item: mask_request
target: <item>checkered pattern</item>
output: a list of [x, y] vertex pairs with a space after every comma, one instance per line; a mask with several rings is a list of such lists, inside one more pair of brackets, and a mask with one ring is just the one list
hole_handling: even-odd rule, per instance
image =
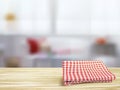
[[97, 82], [113, 82], [111, 81], [115, 79], [115, 75], [110, 72], [107, 68], [102, 61], [63, 61], [63, 75], [64, 85], [69, 85], [81, 83], [85, 83], [92, 82], [90, 83]]

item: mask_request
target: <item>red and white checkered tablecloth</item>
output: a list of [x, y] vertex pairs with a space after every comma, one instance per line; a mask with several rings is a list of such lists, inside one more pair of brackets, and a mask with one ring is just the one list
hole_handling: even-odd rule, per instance
[[112, 74], [104, 64], [102, 61], [63, 61], [63, 75], [64, 85], [70, 85], [82, 83], [86, 83], [91, 82], [91, 83], [96, 82], [113, 82], [111, 81], [116, 79], [114, 78], [116, 78], [114, 74]]

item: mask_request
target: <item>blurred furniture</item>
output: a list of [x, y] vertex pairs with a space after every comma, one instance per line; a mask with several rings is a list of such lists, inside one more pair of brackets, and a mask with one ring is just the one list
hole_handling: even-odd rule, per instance
[[107, 65], [105, 66], [112, 67], [119, 67], [120, 64], [118, 60], [117, 62], [117, 57], [109, 56], [97, 56], [89, 57], [85, 56], [84, 58], [84, 56], [76, 55], [50, 55], [52, 56], [44, 55], [45, 56], [38, 54], [34, 55], [31, 55], [27, 57], [27, 59], [30, 63], [31, 60], [32, 64], [31, 67], [61, 67], [62, 65], [61, 66], [62, 61], [67, 60], [101, 60]]
[[102, 45], [107, 43], [107, 42], [106, 38], [100, 37], [101, 38], [97, 38], [96, 43]]
[[27, 56], [27, 60], [29, 60], [33, 61], [33, 65], [31, 66], [36, 67], [61, 67], [61, 64], [63, 60], [88, 60], [88, 57], [84, 58], [86, 57], [78, 55], [74, 55], [68, 54], [70, 55], [57, 55], [53, 54], [49, 55], [45, 54], [46, 55], [41, 54], [37, 53], [39, 54], [31, 55]]
[[27, 41], [29, 48], [29, 53], [31, 54], [35, 54], [39, 52], [40, 51], [39, 47], [40, 48], [37, 40], [32, 38], [28, 38]]
[[0, 44], [0, 67], [3, 67], [4, 65], [5, 52], [5, 48], [3, 44]]
[[115, 44], [113, 43], [106, 43], [102, 44], [104, 43], [100, 44], [96, 44], [96, 43], [91, 46], [91, 51], [90, 52], [92, 53], [90, 53], [93, 58], [94, 56], [94, 59], [102, 60], [106, 65], [110, 67], [110, 66], [115, 67], [115, 66], [119, 66], [118, 57], [117, 52], [117, 48]]
[[7, 57], [5, 66], [8, 67], [20, 67], [20, 60], [16, 57]]
[[109, 83], [87, 83], [75, 85], [69, 86], [63, 86], [62, 72], [62, 68], [28, 68], [30, 69], [26, 68], [1, 68], [0, 71], [0, 90], [120, 90], [120, 68], [110, 68], [110, 71], [115, 74], [117, 78], [113, 82]]
[[91, 47], [91, 54], [96, 55], [104, 55], [117, 56], [117, 54], [116, 45], [112, 43], [108, 43], [104, 44], [93, 44]]

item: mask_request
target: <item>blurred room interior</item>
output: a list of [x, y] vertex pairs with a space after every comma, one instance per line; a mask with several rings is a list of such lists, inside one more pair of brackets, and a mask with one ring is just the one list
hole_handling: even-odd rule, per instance
[[119, 34], [120, 28], [120, 0], [0, 0], [0, 67], [61, 67], [61, 62], [64, 60], [101, 60], [109, 67], [120, 67], [120, 32]]

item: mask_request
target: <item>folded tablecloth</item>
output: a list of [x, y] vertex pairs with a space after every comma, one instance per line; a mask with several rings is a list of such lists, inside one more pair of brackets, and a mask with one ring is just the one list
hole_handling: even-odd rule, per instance
[[91, 83], [96, 82], [113, 82], [111, 81], [116, 79], [114, 78], [116, 78], [114, 74], [112, 74], [104, 64], [102, 61], [63, 61], [63, 75], [64, 85], [70, 85], [82, 83], [86, 83], [91, 82]]

